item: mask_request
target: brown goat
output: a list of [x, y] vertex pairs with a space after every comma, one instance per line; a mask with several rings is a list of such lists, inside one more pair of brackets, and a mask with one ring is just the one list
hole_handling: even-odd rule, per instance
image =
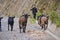
[[24, 33], [25, 33], [27, 22], [28, 16], [31, 16], [27, 14], [25, 14], [23, 15], [19, 18], [19, 24], [20, 32], [21, 34], [21, 30], [22, 28]]
[[41, 29], [45, 28], [43, 29], [46, 30], [48, 26], [48, 16], [41, 16], [43, 17], [39, 17], [38, 22], [38, 23], [42, 28]]

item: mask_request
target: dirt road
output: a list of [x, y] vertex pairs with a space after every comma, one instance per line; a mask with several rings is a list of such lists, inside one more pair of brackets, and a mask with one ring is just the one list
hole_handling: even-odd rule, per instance
[[10, 30], [9, 32], [7, 28], [8, 28], [7, 22], [8, 24], [7, 19], [9, 18], [3, 18], [2, 21], [2, 32], [0, 32], [0, 40], [58, 40], [56, 39], [52, 36], [46, 32], [42, 32], [42, 30], [41, 30], [39, 25], [37, 24], [30, 24], [28, 20], [28, 22], [26, 30], [26, 33], [19, 33], [19, 28], [18, 24], [19, 26], [18, 22], [18, 18], [16, 18], [14, 19], [15, 23], [14, 24], [14, 28], [12, 32]]

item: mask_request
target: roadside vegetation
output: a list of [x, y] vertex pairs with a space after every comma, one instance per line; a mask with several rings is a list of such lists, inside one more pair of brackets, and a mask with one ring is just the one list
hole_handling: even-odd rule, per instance
[[55, 12], [57, 11], [51, 11], [50, 17], [50, 21], [51, 20], [53, 24], [54, 22], [57, 26], [58, 28], [60, 25], [60, 16]]
[[[50, 12], [49, 16], [50, 14], [49, 19], [53, 22], [51, 23], [55, 23], [57, 27], [60, 27], [60, 16], [55, 12], [57, 11], [52, 11], [54, 10], [50, 11]], [[36, 24], [37, 17], [43, 13], [39, 11], [38, 11], [36, 15], [36, 19], [32, 18], [31, 17], [30, 22], [34, 24], [35, 22]]]
[[32, 24], [36, 23], [36, 21], [38, 17], [39, 16], [43, 13], [42, 12], [38, 10], [38, 12], [36, 14], [36, 19], [32, 18], [31, 17], [30, 21]]

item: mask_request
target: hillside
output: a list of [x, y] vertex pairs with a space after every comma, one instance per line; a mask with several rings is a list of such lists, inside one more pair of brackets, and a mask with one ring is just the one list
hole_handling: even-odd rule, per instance
[[21, 16], [19, 15], [23, 13], [23, 10], [25, 12], [26, 10], [28, 14], [29, 7], [30, 8], [34, 2], [33, 0], [0, 0], [0, 15], [8, 16], [8, 15], [12, 16], [16, 15], [14, 16]]
[[30, 9], [34, 3], [35, 3], [35, 4], [39, 10], [39, 8], [45, 8], [45, 11], [49, 12], [49, 10], [54, 9], [58, 8], [57, 9], [58, 14], [60, 11], [60, 1], [58, 0], [0, 0], [0, 15], [8, 16], [8, 15], [12, 16], [10, 15], [14, 16], [13, 15], [17, 16], [21, 16], [19, 15], [23, 13], [23, 12], [30, 13]]

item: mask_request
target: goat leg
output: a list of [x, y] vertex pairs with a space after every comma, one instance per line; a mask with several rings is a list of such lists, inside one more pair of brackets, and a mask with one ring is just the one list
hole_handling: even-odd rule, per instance
[[43, 27], [43, 25], [41, 28], [42, 31]]
[[9, 30], [9, 23], [8, 25], [8, 32]]
[[47, 29], [48, 25], [45, 25], [45, 31]]
[[19, 24], [20, 32], [21, 34], [21, 26]]
[[48, 29], [47, 28], [45, 24], [44, 26], [44, 30]]
[[0, 27], [0, 31], [3, 31], [1, 29], [1, 25]]
[[13, 24], [11, 27], [11, 31], [13, 31]]
[[23, 29], [24, 34], [25, 33], [26, 27], [26, 25]]

